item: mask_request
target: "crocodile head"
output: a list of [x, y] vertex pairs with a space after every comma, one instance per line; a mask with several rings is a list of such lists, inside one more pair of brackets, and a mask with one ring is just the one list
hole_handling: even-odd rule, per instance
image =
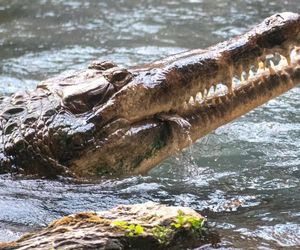
[[[18, 170], [27, 173], [57, 174], [68, 172], [80, 177], [87, 176], [97, 176], [109, 173], [125, 174], [132, 173], [142, 173], [150, 169], [165, 158], [186, 147], [202, 136], [242, 115], [273, 98], [287, 91], [300, 82], [300, 16], [296, 13], [279, 13], [268, 18], [245, 34], [202, 50], [194, 50], [178, 54], [143, 66], [126, 69], [118, 67], [112, 62], [93, 62], [87, 70], [65, 74], [40, 83], [35, 91], [24, 94], [16, 94], [11, 97], [3, 99], [1, 104], [5, 110], [1, 116], [3, 150], [0, 154], [2, 168], [7, 170], [14, 166]], [[20, 124], [11, 122], [20, 119]], [[35, 118], [29, 120], [28, 113]], [[24, 105], [27, 112], [24, 116]]]

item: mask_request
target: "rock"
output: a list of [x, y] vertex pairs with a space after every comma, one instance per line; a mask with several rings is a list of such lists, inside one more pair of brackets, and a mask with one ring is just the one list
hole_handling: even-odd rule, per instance
[[64, 217], [53, 222], [46, 228], [38, 232], [26, 235], [14, 242], [8, 243], [0, 243], [0, 249], [59, 249], [160, 249], [185, 249], [190, 246], [200, 246], [207, 242], [207, 230], [204, 226], [206, 219], [192, 209], [185, 207], [173, 207], [150, 202], [142, 204], [128, 205], [122, 205], [107, 211], [97, 212], [84, 212]]

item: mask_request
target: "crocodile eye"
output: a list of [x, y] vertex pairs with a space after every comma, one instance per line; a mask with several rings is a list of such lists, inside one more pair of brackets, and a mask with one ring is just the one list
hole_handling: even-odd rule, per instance
[[106, 76], [108, 79], [110, 83], [111, 83], [118, 89], [122, 87], [130, 81], [132, 77], [132, 75], [128, 70], [124, 69], [121, 69], [119, 68], [107, 73], [109, 74], [106, 75]]
[[89, 110], [95, 106], [105, 103], [108, 99], [115, 91], [114, 87], [110, 84], [106, 78], [102, 77], [97, 77], [99, 78], [89, 79], [82, 82], [76, 82], [72, 84], [65, 86], [61, 91], [64, 106], [68, 107], [70, 111], [71, 111], [75, 114], [83, 113]]
[[114, 72], [113, 71], [112, 78], [112, 82], [121, 82], [127, 79], [127, 77], [131, 74], [126, 70], [118, 70]]

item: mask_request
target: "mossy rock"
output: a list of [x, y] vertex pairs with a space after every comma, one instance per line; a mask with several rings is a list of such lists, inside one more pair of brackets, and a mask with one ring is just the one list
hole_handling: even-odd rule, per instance
[[101, 249], [184, 249], [194, 246], [200, 246], [207, 242], [207, 229], [205, 226], [206, 219], [192, 209], [185, 207], [173, 207], [150, 202], [142, 204], [128, 205], [122, 205], [107, 211], [97, 212], [84, 212], [64, 217], [51, 223], [48, 227], [38, 232], [26, 235], [14, 242], [0, 244], [0, 249]]

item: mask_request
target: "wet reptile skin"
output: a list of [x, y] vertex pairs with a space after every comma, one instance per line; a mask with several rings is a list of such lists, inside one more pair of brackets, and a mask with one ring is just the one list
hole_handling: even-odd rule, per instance
[[[74, 157], [80, 150], [88, 145], [92, 145], [96, 146], [97, 142], [92, 138], [95, 134], [95, 125], [91, 122], [87, 122], [87, 116], [91, 110], [96, 105], [100, 105], [106, 101], [119, 88], [120, 84], [126, 83], [131, 76], [127, 70], [116, 67], [113, 63], [104, 61], [99, 63], [94, 63], [90, 65], [88, 70], [66, 73], [54, 78], [41, 83], [37, 86], [36, 91], [16, 93], [9, 97], [2, 98], [0, 108], [3, 111], [0, 118], [1, 126], [0, 134], [1, 136], [0, 171], [19, 171], [18, 166], [26, 165], [30, 166], [29, 173], [42, 173], [46, 175], [55, 175], [64, 170], [64, 164]], [[84, 93], [80, 93], [83, 88]], [[117, 79], [120, 75], [121, 80]]]
[[[221, 125], [247, 112], [257, 106], [293, 87], [300, 78], [297, 64], [293, 64], [272, 78], [269, 73], [264, 76], [265, 85], [258, 83], [233, 92], [229, 91], [226, 95], [209, 99], [199, 106], [186, 107], [182, 104], [198, 92], [203, 93], [220, 81], [230, 89], [233, 75], [240, 75], [243, 70], [248, 72], [251, 65], [273, 50], [289, 58], [289, 45], [299, 45], [300, 37], [300, 18], [298, 14], [282, 13], [271, 16], [245, 34], [203, 50], [195, 50], [178, 54], [149, 64], [127, 69], [122, 68], [109, 61], [94, 62], [86, 69], [74, 72], [68, 72], [40, 83], [34, 91], [28, 92], [16, 93], [11, 96], [1, 98], [0, 107], [0, 173], [38, 174], [45, 176], [55, 176], [59, 174], [73, 175], [78, 177], [87, 176], [99, 176], [109, 173], [125, 174], [142, 172], [149, 169], [165, 158]], [[291, 81], [296, 83], [282, 89], [280, 85]], [[191, 134], [191, 142], [186, 141], [186, 132]], [[204, 129], [200, 132], [194, 132], [200, 125]], [[270, 82], [275, 82], [274, 89]]]

